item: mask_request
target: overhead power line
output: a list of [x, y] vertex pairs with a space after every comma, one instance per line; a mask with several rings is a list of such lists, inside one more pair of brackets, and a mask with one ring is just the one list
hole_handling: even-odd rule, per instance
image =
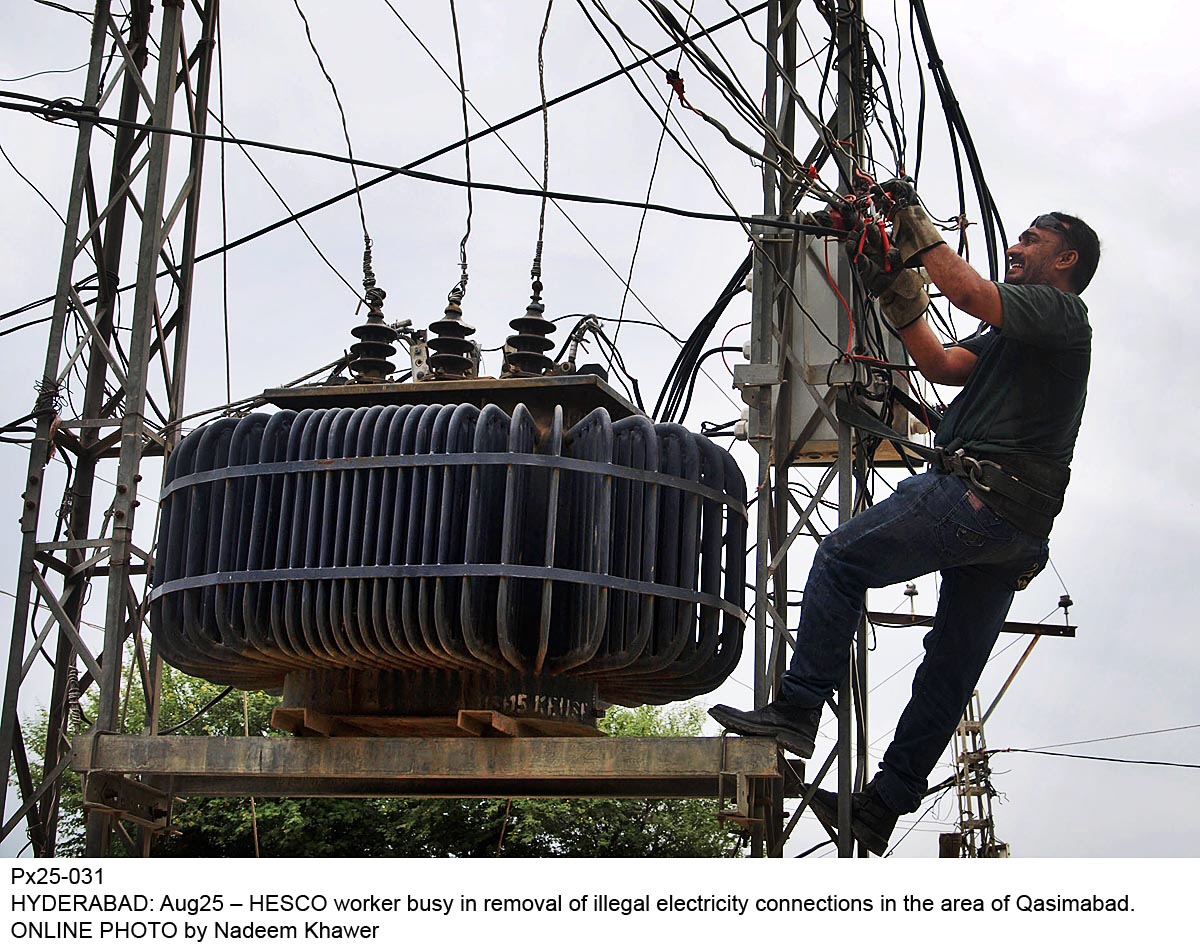
[[[42, 101], [38, 106], [32, 103], [0, 102], [0, 108], [36, 114], [49, 118], [88, 122], [140, 131], [229, 144], [321, 159], [338, 163], [386, 170], [389, 174], [458, 187], [467, 187], [538, 198], [650, 210], [681, 217], [758, 226], [820, 236], [845, 237], [845, 231], [762, 216], [747, 216], [695, 210], [649, 202], [531, 188], [500, 183], [472, 181], [417, 170], [409, 166], [399, 166], [277, 143], [212, 134], [200, 134], [189, 131], [97, 116], [71, 106]], [[250, 235], [213, 252], [197, 257], [198, 261], [249, 240]], [[306, 213], [300, 212], [280, 224], [287, 224]], [[255, 238], [273, 227], [255, 232]], [[14, 94], [0, 92], [0, 97]]]
[[[554, 207], [613, 275], [624, 284], [626, 290], [656, 323], [651, 325], [666, 329], [659, 318], [650, 307], [626, 281], [612, 263], [561, 204], [552, 200]], [[453, 86], [473, 113], [486, 125], [491, 126], [490, 122], [465, 92], [436, 55], [389, 0], [384, 0], [385, 4], [401, 24], [444, 76]], [[508, 142], [499, 132], [493, 132], [494, 136], [534, 183], [541, 181]]]
[[1038, 752], [1072, 746], [1083, 745], [1122, 739], [1183, 731], [1200, 728], [1200, 723], [1168, 728], [1137, 732], [1063, 743], [1048, 745], [1032, 748], [1032, 750]]
[[[355, 195], [360, 192], [397, 176], [401, 172], [390, 170], [363, 183], [358, 190], [351, 188], [226, 244], [196, 257], [197, 263], [247, 243]], [[600, 86], [680, 47], [682, 40], [678, 40], [647, 56], [548, 100], [547, 107], [555, 106]], [[719, 31], [765, 9], [769, 3], [762, 2], [689, 36], [690, 41]], [[535, 106], [472, 134], [469, 138], [473, 142], [541, 112], [543, 107], [540, 102]], [[463, 139], [442, 147], [409, 163], [404, 169], [411, 170], [453, 151], [467, 142]], [[28, 109], [22, 111], [39, 111]]]
[[1000, 753], [1024, 753], [1074, 759], [1137, 765], [1164, 766], [1181, 768], [1200, 769], [1200, 763], [1131, 759], [1080, 754], [1066, 753], [1035, 749], [1007, 748], [992, 751], [993, 754]]

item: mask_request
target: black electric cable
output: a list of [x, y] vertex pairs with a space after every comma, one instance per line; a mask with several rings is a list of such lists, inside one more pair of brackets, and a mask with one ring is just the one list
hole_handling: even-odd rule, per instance
[[[321, 260], [338, 279], [342, 283], [347, 287], [357, 300], [361, 300], [361, 293], [328, 258], [299, 218], [294, 218], [293, 222]], [[290, 215], [295, 215], [294, 210], [248, 149], [236, 142], [240, 151], [280, 203]], [[207, 115], [217, 121], [224, 133], [232, 139], [238, 139], [227, 123], [210, 108]], [[232, 248], [223, 236], [223, 244], [215, 253], [223, 254]], [[221, 51], [218, 44], [218, 56]]]
[[84, 63], [79, 66], [67, 69], [51, 69], [43, 70], [21, 76], [9, 78], [0, 77], [0, 83], [12, 83], [25, 81], [30, 79], [53, 74], [68, 74], [76, 72], [87, 67], [91, 63]]
[[[551, 201], [555, 208], [618, 281], [624, 282], [622, 275], [593, 241], [559, 202]], [[439, 59], [394, 6], [390, 0], [383, 0], [386, 6], [449, 82], [458, 89], [459, 85], [446, 69]], [[499, 132], [494, 132], [495, 137], [532, 181], [539, 182], [538, 178]], [[655, 313], [636, 291], [626, 282], [624, 285], [629, 294], [643, 309], [648, 315], [658, 322], [655, 326], [666, 329]], [[464, 97], [468, 106], [485, 125], [490, 125], [489, 121], [469, 97]]]
[[[199, 134], [180, 129], [162, 128], [139, 123], [101, 117], [75, 109], [63, 110], [49, 103], [36, 107], [21, 104], [0, 102], [0, 109], [49, 115], [76, 120], [214, 142], [226, 141], [233, 144], [376, 169], [387, 169], [390, 175], [399, 175], [419, 180], [466, 188], [466, 180], [358, 158], [351, 158], [321, 151], [256, 140], [241, 139], [213, 134]], [[770, 227], [797, 233], [842, 238], [848, 233], [841, 230], [775, 218], [699, 211], [661, 204], [531, 188], [496, 183], [473, 181], [472, 188], [524, 196], [637, 209], [647, 208], [667, 214], [693, 219], [736, 223], [746, 226]], [[318, 206], [313, 206], [269, 227], [196, 257], [196, 263], [236, 247], [307, 214]], [[330, 199], [319, 207], [326, 207], [337, 199]], [[1, 91], [0, 96], [12, 95]]]
[[347, 150], [348, 162], [354, 183], [354, 189], [364, 240], [364, 287], [369, 291], [374, 285], [374, 276], [371, 272], [371, 259], [372, 243], [367, 226], [364, 207], [361, 195], [362, 187], [359, 179], [345, 111], [336, 85], [328, 71], [313, 38], [309, 22], [297, 0], [291, 0], [302, 21], [307, 41], [330, 88], [338, 110]]
[[537, 235], [534, 254], [530, 272], [534, 302], [539, 304], [543, 287], [541, 282], [546, 208], [550, 165], [549, 110], [545, 84], [544, 48], [553, 6], [553, 0], [548, 0], [537, 48], [537, 59], [543, 133], [543, 169]]
[[891, 856], [899, 846], [917, 826], [938, 804], [948, 791], [950, 787], [945, 787], [937, 797], [912, 824], [895, 844], [891, 846], [887, 852], [883, 857], [887, 858]]
[[[842, 350], [804, 305], [796, 291], [772, 255], [766, 254], [765, 258], [776, 278], [787, 291], [794, 305], [804, 316], [820, 336], [836, 350]], [[706, 175], [722, 201], [739, 217], [736, 208], [692, 142], [686, 131], [681, 129], [682, 134], [692, 148], [692, 153], [686, 149], [674, 132], [669, 133], [685, 156], [699, 166]], [[583, 0], [577, 0], [578, 6], [616, 61], [620, 64], [620, 58], [612, 44], [591, 15]], [[810, 225], [800, 225], [788, 218], [767, 218], [781, 230], [788, 230], [794, 233], [819, 233]], [[635, 91], [657, 119], [658, 113], [630, 74], [628, 78]], [[742, 225], [749, 239], [761, 250], [765, 251], [760, 238], [742, 221]], [[832, 236], [836, 234], [830, 230], [824, 230], [822, 234]], [[835, 232], [843, 236], [845, 232]], [[618, 28], [624, 38], [624, 33]]]
[[191, 715], [182, 721], [160, 731], [158, 735], [169, 735], [174, 733], [196, 720], [211, 710], [235, 689], [231, 686], [227, 686], [211, 700], [207, 702]]
[[63, 12], [71, 14], [81, 19], [90, 24], [93, 19], [92, 15], [84, 11], [77, 10], [51, 0], [34, 0], [35, 3]]
[[1165, 734], [1196, 729], [1200, 729], [1200, 723], [1167, 728], [1101, 737], [1084, 740], [1053, 744], [1032, 748], [1035, 752], [1072, 746], [1083, 745], [1145, 736]]
[[1162, 766], [1195, 769], [1200, 769], [1200, 763], [1133, 759], [1055, 752], [1046, 750], [1013, 748], [1004, 748], [990, 751], [992, 755], [1003, 753], [1024, 753], [1072, 759], [1136, 765]]
[[[619, 337], [624, 320], [625, 310], [635, 267], [641, 244], [648, 211], [642, 210], [627, 273], [617, 318], [617, 325], [613, 335], [614, 348]], [[660, 163], [663, 147], [668, 131], [668, 124], [675, 101], [669, 98], [666, 105], [644, 200], [649, 202]], [[675, 69], [677, 71], [684, 55], [681, 47], [677, 58]], [[691, 0], [694, 9], [695, 0]]]
[[[662, 324], [630, 318], [624, 318], [624, 323], [632, 324], [650, 327], [661, 331], [667, 334], [672, 340], [678, 344], [682, 344], [686, 341], [677, 335], [668, 328], [664, 327]], [[600, 315], [576, 313], [573, 313], [551, 318], [551, 321], [556, 323], [565, 319], [595, 317], [599, 320], [605, 320]]]
[[697, 360], [688, 383], [686, 397], [675, 421], [682, 425], [690, 407], [696, 383], [701, 367], [705, 360], [712, 356], [723, 353], [742, 353], [742, 347], [725, 346], [712, 348], [704, 352]]
[[465, 297], [469, 277], [467, 247], [472, 228], [473, 210], [473, 201], [468, 104], [460, 32], [457, 16], [455, 0], [449, 0], [449, 4], [454, 40], [458, 78], [457, 85], [460, 93], [464, 140], [464, 162], [467, 185], [466, 196], [467, 209], [464, 233], [460, 241], [459, 252], [460, 279], [448, 295], [451, 302], [460, 304]]
[[[393, 170], [364, 182], [359, 190], [349, 189], [245, 235], [227, 244], [199, 255], [194, 260], [198, 263], [247, 243], [324, 209], [401, 174], [401, 170]], [[548, 106], [557, 105], [600, 86], [671, 51], [679, 48], [680, 42], [674, 42], [648, 56], [622, 67], [548, 100]], [[540, 104], [474, 133], [470, 138], [473, 142], [541, 112]], [[768, 2], [761, 2], [702, 31], [688, 36], [693, 41], [705, 35], [715, 33], [737, 22], [742, 18], [762, 11], [768, 6]], [[451, 152], [465, 144], [462, 139], [434, 151], [409, 163], [405, 168], [410, 170]], [[53, 300], [53, 296], [26, 306], [18, 311], [35, 307]], [[21, 109], [17, 111], [38, 112], [34, 109]], [[14, 108], [1, 103], [0, 108]], [[120, 289], [124, 291], [130, 289], [130, 285]], [[161, 272], [158, 277], [166, 276], [166, 272]], [[230, 137], [230, 141], [243, 142]]]
[[742, 290], [753, 263], [752, 251], [745, 258], [721, 292], [713, 306], [696, 327], [682, 348], [666, 378], [655, 405], [653, 416], [655, 420], [666, 422], [674, 421], [674, 416], [686, 394], [687, 383], [695, 372], [697, 363], [705, 344], [730, 301]]
[[[1007, 241], [998, 209], [984, 177], [982, 166], [960, 105], [954, 94], [937, 49], [923, 0], [912, 0], [914, 13], [929, 59], [929, 65], [947, 120], [956, 167], [959, 168], [959, 140], [971, 174], [982, 218], [981, 224], [986, 243], [990, 276], [994, 280], [999, 278], [999, 255]], [[963, 197], [960, 171], [960, 226], [965, 226], [965, 201]]]

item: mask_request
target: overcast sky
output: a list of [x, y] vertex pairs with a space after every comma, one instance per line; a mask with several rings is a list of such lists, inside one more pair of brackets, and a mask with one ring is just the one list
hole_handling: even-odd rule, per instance
[[[1041, 211], [1064, 210], [1085, 217], [1101, 235], [1105, 255], [1086, 297], [1094, 329], [1093, 368], [1070, 492], [1051, 541], [1054, 566], [1017, 597], [1010, 619], [1062, 621], [1058, 597], [1069, 590], [1077, 639], [1043, 639], [986, 727], [989, 747], [1023, 749], [1200, 724], [1190, 583], [1200, 514], [1192, 485], [1197, 459], [1191, 366], [1166, 357], [1200, 350], [1192, 309], [1190, 230], [1198, 215], [1191, 154], [1197, 131], [1193, 6], [1178, 1], [1154, 4], [1155, 16], [1130, 16], [1127, 4], [1033, 0], [927, 1], [933, 30], [1010, 237]], [[994, 756], [997, 834], [1019, 856], [1200, 856], [1196, 770], [1007, 753]], [[381, 0], [334, 4], [302, 0], [318, 47], [343, 101], [356, 156], [400, 165], [461, 137], [462, 119], [456, 89]], [[233, 396], [252, 395], [329, 362], [351, 343], [355, 298], [292, 226], [229, 253], [227, 260]], [[227, 3], [222, 22], [226, 122], [235, 135], [344, 154], [337, 110], [290, 0]], [[466, 205], [462, 189], [398, 178], [362, 194], [387, 315], [425, 326], [439, 315], [455, 280]], [[637, 79], [660, 112], [653, 115], [623, 77], [559, 106], [550, 114], [550, 188], [638, 201], [645, 195], [661, 130], [660, 73]], [[649, 214], [631, 286], [652, 313], [679, 336], [687, 336], [747, 252], [739, 226]], [[526, 305], [538, 210], [535, 199], [476, 191], [465, 316], [483, 347], [497, 347]], [[467, 90], [477, 108], [493, 123], [538, 103], [537, 39], [546, 7], [540, 0], [506, 3], [458, 0]], [[0, 11], [0, 88], [52, 97], [82, 95], [84, 70], [14, 81], [38, 70], [70, 70], [88, 60], [88, 26], [82, 19], [23, 0]], [[53, 293], [62, 239], [61, 223], [7, 162], [0, 161], [0, 313]], [[615, 319], [623, 284], [559, 211], [547, 211], [543, 277], [548, 317], [584, 311]], [[0, 143], [13, 163], [65, 214], [76, 132], [29, 116], [0, 110]], [[187, 409], [226, 402], [221, 267], [215, 258], [197, 268]], [[614, 62], [573, 1], [556, 0], [545, 47], [545, 80], [551, 97], [609, 71]], [[880, 756], [907, 695], [922, 631], [881, 629], [871, 661], [871, 749]], [[347, 165], [256, 151], [256, 159], [293, 209], [319, 201], [352, 184]], [[694, 114], [679, 119], [741, 214], [761, 212], [760, 172]], [[4, 337], [0, 400], [5, 421], [28, 413], [44, 358], [46, 324]], [[240, 152], [226, 152], [227, 231], [234, 238], [283, 216], [282, 207]], [[19, 537], [15, 525], [28, 453], [0, 444], [0, 498], [8, 498], [7, 541], [0, 549], [0, 626], [7, 646]], [[627, 271], [641, 215], [636, 210], [572, 204], [566, 212], [619, 273]], [[305, 220], [313, 239], [351, 284], [361, 281], [361, 231], [354, 202], [343, 202]], [[651, 200], [703, 211], [727, 211], [699, 169], [666, 140]], [[1200, 764], [1200, 729], [1063, 748], [1056, 752]], [[915, 135], [917, 93], [905, 3], [900, 3], [903, 47], [900, 63], [892, 2], [872, 0], [865, 7], [903, 92], [910, 138]], [[936, 214], [955, 213], [955, 184], [940, 112], [931, 87], [922, 195]], [[677, 352], [663, 332], [630, 324], [619, 336], [627, 363], [650, 398]], [[448, 3], [394, 4], [450, 73], [455, 63]], [[710, 360], [687, 424], [732, 419], [740, 410], [725, 367]], [[527, 186], [533, 184], [499, 141], [475, 142], [470, 157], [476, 179]], [[763, 86], [762, 53], [736, 24], [716, 39], [756, 99]], [[950, 795], [902, 842], [897, 855], [931, 856], [956, 817]], [[201, 252], [221, 244], [219, 147], [207, 150]], [[635, 41], [653, 50], [666, 38], [634, 0], [613, 0], [605, 5]], [[1003, 635], [979, 688], [986, 706], [1011, 670], [1027, 640]], [[505, 131], [505, 140], [530, 168], [541, 170], [541, 124], [535, 116]], [[684, 67], [688, 97], [697, 108], [728, 116], [715, 89]], [[745, 664], [710, 700], [750, 707], [752, 674]], [[726, 312], [710, 344], [749, 318], [750, 296], [741, 294]], [[730, 14], [723, 0], [696, 0], [695, 15], [709, 24]], [[457, 178], [464, 174], [461, 150], [425, 167]], [[918, 578], [917, 611], [933, 612], [935, 583]], [[817, 842], [819, 826], [805, 818], [792, 840], [797, 849]], [[902, 606], [900, 587], [873, 596], [872, 607], [889, 612]], [[803, 23], [815, 48], [826, 42], [821, 23], [808, 11]], [[801, 587], [812, 546], [793, 557], [793, 587]], [[802, 68], [800, 92], [815, 96], [820, 71]], [[22, 706], [29, 713], [47, 672], [38, 670]], [[741, 442], [731, 450], [750, 473], [755, 455]], [[652, 320], [631, 297], [625, 315]], [[757, 37], [766, 27], [761, 13], [747, 20]]]

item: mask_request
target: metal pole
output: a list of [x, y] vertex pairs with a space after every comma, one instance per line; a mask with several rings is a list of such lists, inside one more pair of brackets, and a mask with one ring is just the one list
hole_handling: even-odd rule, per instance
[[[754, 706], [759, 709], [770, 701], [773, 687], [770, 681], [768, 659], [769, 640], [768, 636], [771, 511], [772, 495], [770, 487], [774, 439], [773, 435], [775, 395], [773, 386], [759, 386], [750, 391], [755, 401], [750, 413], [751, 436], [758, 452], [756, 520], [756, 587], [754, 625]], [[765, 235], [759, 253], [755, 255], [753, 271], [752, 364], [771, 365], [776, 361], [773, 335], [775, 286], [769, 263], [764, 257], [768, 252], [770, 235]], [[767, 56], [765, 114], [769, 122], [773, 122], [777, 106], [777, 75], [772, 56]], [[778, 186], [775, 172], [769, 163], [764, 163], [764, 214], [769, 217], [776, 214], [776, 193]], [[777, 45], [778, 7], [773, 3], [768, 6], [766, 45], [773, 52]], [[773, 156], [774, 145], [768, 136], [765, 146], [767, 157]]]
[[[860, 623], [855, 654], [838, 694], [838, 787], [839, 803], [838, 850], [840, 858], [853, 855], [853, 839], [850, 827], [850, 797], [854, 787], [852, 768], [853, 740], [856, 725], [861, 734], [865, 735], [866, 654], [865, 627]], [[854, 162], [858, 161], [861, 151], [862, 80], [858, 73], [858, 65], [861, 60], [861, 13], [858, 0], [838, 0], [835, 44], [838, 76], [837, 125], [843, 142], [849, 144]], [[847, 423], [839, 422], [838, 443], [839, 525], [854, 516], [854, 480], [853, 431]], [[838, 257], [837, 283], [842, 298], [849, 305], [854, 298], [851, 277], [843, 259]], [[851, 332], [849, 314], [838, 311], [838, 341], [849, 341]], [[852, 190], [853, 184], [848, 175], [852, 170], [839, 163], [839, 187], [845, 194]], [[856, 712], [851, 681], [856, 676], [861, 687], [862, 707]]]
[[[137, 485], [144, 441], [149, 349], [157, 305], [156, 278], [158, 255], [165, 241], [163, 215], [166, 199], [170, 135], [152, 132], [139, 252], [118, 470], [116, 497], [112, 508], [113, 532], [110, 552], [102, 676], [95, 732], [116, 732], [118, 725], [118, 704], [128, 606], [133, 525], [137, 499]], [[169, 128], [173, 118], [183, 7], [168, 4], [164, 5], [159, 54], [159, 67], [151, 125]], [[87, 822], [87, 847], [89, 856], [100, 856], [106, 853], [111, 829], [111, 816], [93, 811]]]

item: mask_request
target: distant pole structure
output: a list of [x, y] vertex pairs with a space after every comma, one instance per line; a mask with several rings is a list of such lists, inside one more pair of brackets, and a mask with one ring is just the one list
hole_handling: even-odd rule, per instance
[[[751, 363], [735, 367], [735, 381], [749, 407], [745, 433], [759, 455], [754, 633], [754, 706], [761, 707], [778, 694], [792, 637], [788, 609], [788, 551], [803, 534], [820, 541], [822, 532], [813, 516], [823, 502], [836, 500], [839, 525], [866, 506], [865, 480], [870, 461], [855, 452], [855, 430], [836, 416], [836, 399], [856, 380], [850, 364], [834, 364], [840, 354], [813, 328], [813, 322], [842, 347], [851, 338], [847, 303], [854, 299], [850, 269], [839, 247], [825, 251], [824, 239], [768, 227], [757, 234], [753, 280]], [[865, 31], [860, 0], [837, 0], [836, 15], [829, 19], [837, 73], [836, 108], [824, 125], [796, 99], [797, 27], [795, 4], [773, 1], [767, 11], [766, 117], [795, 161], [817, 169], [834, 160], [841, 193], [851, 191], [854, 169], [864, 163]], [[865, 785], [869, 763], [867, 740], [867, 631], [865, 621], [860, 624], [854, 655], [839, 691], [837, 746], [808, 782], [818, 785], [835, 764], [839, 798], [838, 853], [845, 858], [855, 854], [849, 819], [850, 794]], [[783, 180], [769, 164], [764, 166], [764, 215], [792, 223], [801, 219], [798, 204], [807, 183]], [[789, 473], [801, 466], [825, 469], [810, 497], [798, 498], [789, 486]], [[795, 148], [798, 104], [818, 137], [806, 158]], [[768, 833], [778, 855], [800, 816], [797, 810], [788, 825]], [[768, 136], [766, 158], [777, 159], [780, 151]], [[774, 820], [782, 823], [782, 804], [778, 804]]]
[[[22, 804], [4, 824], [0, 840], [24, 822], [35, 856], [53, 856], [57, 839], [59, 784], [74, 745], [120, 729], [123, 661], [132, 642], [132, 683], [144, 691], [150, 732], [155, 729], [160, 661], [143, 643], [144, 583], [153, 561], [134, 529], [143, 458], [167, 455], [179, 440], [205, 142], [144, 129], [172, 129], [205, 134], [220, 0], [161, 0], [156, 11], [149, 0], [132, 0], [128, 17], [115, 16], [110, 0], [97, 0], [61, 260], [45, 362], [35, 407], [36, 427], [22, 502], [19, 572], [0, 729], [6, 776], [15, 771]], [[42, 768], [37, 785], [19, 718], [23, 687], [33, 667], [51, 659], [53, 674]], [[106, 855], [114, 824], [102, 801], [89, 802], [86, 849], [91, 856]], [[87, 736], [70, 736], [69, 719], [81, 692], [98, 685], [97, 719]], [[61, 505], [55, 499], [49, 462], [56, 453], [70, 460]], [[103, 608], [103, 643], [84, 636], [84, 606], [90, 596], [92, 618]], [[82, 380], [82, 400], [66, 400], [72, 389], [72, 377]], [[111, 126], [87, 120], [87, 113], [119, 121]], [[148, 69], [151, 46], [156, 50], [156, 67]]]
[[959, 809], [959, 832], [942, 836], [943, 855], [957, 847], [956, 855], [967, 858], [1009, 858], [1009, 845], [996, 839], [992, 805], [995, 792], [991, 782], [990, 758], [984, 734], [984, 723], [978, 691], [975, 691], [954, 736], [953, 742], [956, 792]]

